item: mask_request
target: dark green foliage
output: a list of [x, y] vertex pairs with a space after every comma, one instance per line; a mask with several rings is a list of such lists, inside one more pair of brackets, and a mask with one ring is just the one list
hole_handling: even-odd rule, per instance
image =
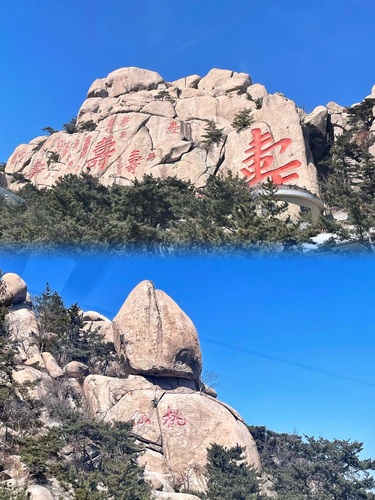
[[326, 202], [331, 206], [340, 207], [348, 213], [349, 221], [353, 226], [352, 236], [367, 244], [369, 231], [374, 226], [375, 214], [374, 200], [375, 192], [375, 159], [364, 148], [357, 145], [351, 134], [345, 133], [337, 138], [331, 149], [329, 158], [322, 163], [326, 171], [324, 180], [322, 184], [322, 194]]
[[68, 123], [63, 124], [63, 130], [68, 133], [70, 134], [74, 134], [72, 133], [76, 132], [76, 127], [77, 117], [73, 117]]
[[26, 178], [24, 174], [17, 172], [16, 172], [7, 175], [11, 175], [15, 181], [20, 182], [29, 183], [31, 182], [30, 179]]
[[0, 500], [26, 500], [28, 499], [28, 495], [25, 490], [24, 488], [16, 488], [8, 487], [4, 485], [3, 485], [1, 486], [0, 487]]
[[[38, 189], [29, 183], [16, 194], [25, 200], [26, 208], [0, 204], [0, 243], [5, 244], [56, 246], [73, 245], [88, 249], [92, 245], [111, 250], [135, 249], [158, 250], [189, 247], [198, 249], [223, 248], [248, 248], [256, 243], [282, 241], [282, 232], [274, 233], [274, 224], [256, 211], [256, 198], [245, 180], [229, 175], [225, 178], [218, 176], [211, 176], [203, 188], [195, 188], [190, 182], [171, 177], [164, 179], [145, 176], [142, 181], [135, 180], [131, 186], [104, 186], [95, 178], [88, 174], [68, 175], [60, 179], [56, 185], [49, 189]], [[283, 232], [295, 232], [295, 225], [286, 219], [283, 223]]]
[[[21, 384], [14, 382], [12, 375], [16, 367], [14, 359], [18, 351], [16, 342], [10, 338], [7, 326], [6, 319], [9, 309], [5, 306], [0, 306], [0, 422], [3, 428], [3, 432], [0, 447], [0, 467], [2, 467], [7, 452], [12, 448], [15, 439], [33, 434], [40, 428], [41, 424], [39, 419], [41, 412], [41, 404], [30, 397], [28, 388], [34, 385], [29, 383]], [[0, 295], [4, 284], [0, 280]], [[0, 278], [2, 274], [0, 270]]]
[[367, 98], [359, 104], [354, 106], [350, 108], [346, 108], [346, 112], [348, 113], [349, 117], [349, 124], [358, 129], [362, 129], [369, 130], [374, 120], [373, 109], [375, 105], [375, 99], [371, 98]]
[[160, 90], [155, 96], [154, 94], [154, 99], [157, 100], [165, 100], [169, 101], [174, 102], [174, 99], [172, 98], [167, 90]]
[[38, 345], [41, 351], [50, 351], [60, 364], [64, 365], [71, 361], [79, 361], [93, 368], [99, 364], [102, 368], [113, 360], [114, 352], [114, 345], [104, 341], [102, 336], [95, 330], [91, 331], [83, 328], [82, 314], [77, 304], [74, 304], [68, 308], [65, 307], [61, 297], [57, 292], [52, 292], [47, 282], [46, 288], [42, 293], [34, 299], [36, 315], [40, 326], [40, 332], [36, 339]]
[[246, 129], [251, 126], [251, 125], [254, 121], [254, 120], [251, 114], [251, 110], [247, 109], [244, 109], [237, 113], [237, 114], [232, 124], [232, 127], [238, 132], [239, 132]]
[[89, 121], [82, 122], [77, 126], [76, 127], [77, 131], [81, 132], [86, 131], [93, 131], [97, 128], [97, 124], [92, 120], [87, 120]]
[[258, 110], [262, 108], [263, 100], [263, 98], [257, 98], [256, 100], [255, 98], [256, 109], [258, 109]]
[[51, 135], [58, 132], [58, 130], [56, 130], [49, 126], [45, 126], [47, 127], [42, 128], [42, 131], [44, 131]]
[[49, 169], [51, 166], [51, 164], [58, 163], [60, 162], [60, 155], [57, 153], [53, 151], [47, 151], [46, 156], [47, 154], [47, 168]]
[[205, 134], [203, 134], [203, 145], [208, 148], [212, 147], [214, 145], [219, 145], [224, 139], [223, 129], [219, 129], [213, 120], [205, 120], [207, 121], [207, 125], [205, 129]]
[[[26, 439], [20, 444], [22, 461], [26, 464], [30, 473], [41, 484], [51, 477], [56, 477], [62, 482], [71, 484], [75, 491], [76, 498], [101, 499], [145, 500], [150, 498], [150, 488], [142, 476], [142, 469], [137, 466], [136, 459], [140, 450], [135, 444], [130, 432], [131, 425], [119, 422], [113, 424], [101, 422], [86, 421], [78, 418], [58, 427], [51, 428], [47, 433], [39, 437]], [[69, 447], [69, 459], [63, 454], [64, 447]], [[101, 486], [104, 491], [99, 491], [97, 486]]]
[[207, 500], [254, 500], [262, 498], [260, 494], [260, 482], [255, 469], [247, 466], [243, 461], [244, 448], [238, 445], [235, 447], [228, 449], [214, 443], [207, 451], [207, 481], [208, 487], [206, 496]]
[[357, 500], [374, 498], [369, 490], [375, 486], [375, 479], [369, 475], [369, 470], [375, 470], [375, 461], [369, 460], [360, 460], [359, 455], [362, 449], [362, 443], [334, 439], [330, 441], [322, 438], [316, 439], [312, 437], [276, 433], [265, 428], [266, 427], [248, 427], [257, 444], [264, 470], [267, 475], [272, 478], [278, 500]]

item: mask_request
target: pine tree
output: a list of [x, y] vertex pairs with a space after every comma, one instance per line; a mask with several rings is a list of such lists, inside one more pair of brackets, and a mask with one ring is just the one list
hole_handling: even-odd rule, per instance
[[254, 500], [262, 498], [260, 494], [260, 481], [254, 468], [248, 466], [243, 462], [244, 458], [244, 448], [238, 445], [229, 449], [213, 443], [207, 452], [207, 500]]

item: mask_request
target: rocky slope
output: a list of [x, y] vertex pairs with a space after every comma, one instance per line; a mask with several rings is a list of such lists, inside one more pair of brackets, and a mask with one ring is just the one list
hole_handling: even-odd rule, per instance
[[[251, 186], [270, 175], [277, 184], [295, 184], [319, 195], [317, 175], [305, 125], [309, 124], [325, 137], [334, 130], [335, 135], [345, 126], [344, 108], [332, 103], [326, 107], [320, 106], [309, 115], [297, 108], [294, 102], [279, 93], [269, 95], [263, 85], [252, 83], [250, 75], [226, 70], [212, 69], [204, 78], [194, 75], [172, 82], [167, 82], [156, 72], [130, 67], [114, 71], [105, 78], [96, 80], [89, 89], [86, 99], [80, 108], [74, 133], [59, 132], [34, 139], [27, 145], [19, 145], [6, 163], [7, 185], [14, 188], [20, 185], [13, 173], [22, 174], [38, 186], [50, 186], [62, 175], [89, 171], [106, 184], [118, 183], [125, 184], [149, 174], [156, 176], [174, 176], [190, 180], [197, 185], [203, 185], [210, 174], [231, 172], [245, 177]], [[241, 122], [242, 126], [233, 126], [237, 115], [245, 112], [248, 119]], [[214, 130], [208, 131], [208, 120], [214, 123]], [[214, 135], [217, 130], [223, 131], [220, 137]]]
[[[84, 329], [98, 329], [104, 341], [114, 341], [117, 358], [112, 364], [112, 371], [90, 373], [89, 368], [76, 360], [60, 366], [50, 352], [40, 350], [36, 339], [40, 338], [40, 328], [29, 297], [26, 283], [18, 276], [9, 272], [3, 276], [1, 289], [0, 304], [11, 307], [5, 321], [11, 339], [16, 340], [18, 345], [17, 364], [12, 376], [14, 381], [21, 384], [27, 382], [37, 383], [30, 389], [34, 398], [45, 400], [49, 398], [50, 381], [59, 379], [67, 381], [73, 392], [79, 394], [85, 409], [91, 417], [103, 421], [132, 422], [135, 435], [145, 447], [145, 452], [139, 457], [140, 464], [144, 465], [146, 477], [150, 480], [155, 490], [155, 494], [161, 498], [179, 498], [188, 500], [189, 496], [174, 496], [173, 490], [177, 480], [195, 490], [203, 491], [205, 487], [204, 469], [206, 462], [206, 450], [213, 442], [229, 448], [239, 444], [245, 448], [245, 461], [260, 469], [260, 461], [256, 445], [241, 416], [231, 407], [217, 399], [215, 391], [207, 386], [200, 380], [202, 361], [197, 331], [192, 322], [173, 300], [163, 292], [155, 289], [150, 281], [141, 282], [130, 294], [113, 321], [93, 311], [83, 312]], [[51, 484], [47, 488], [34, 484], [30, 489], [31, 499], [53, 498]]]

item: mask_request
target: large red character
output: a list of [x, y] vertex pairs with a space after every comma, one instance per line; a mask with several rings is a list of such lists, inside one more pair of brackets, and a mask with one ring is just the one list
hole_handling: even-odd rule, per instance
[[45, 166], [39, 159], [33, 166], [29, 173], [26, 177], [27, 177], [30, 179], [35, 176], [39, 174], [41, 171], [45, 170]]
[[175, 422], [178, 426], [185, 426], [186, 424], [186, 419], [182, 414], [180, 410], [172, 410], [168, 405], [167, 413], [162, 417], [163, 419], [163, 425], [167, 425], [169, 427], [174, 426]]
[[271, 132], [266, 132], [262, 133], [260, 128], [252, 129], [253, 141], [248, 145], [251, 147], [244, 152], [250, 155], [241, 163], [248, 165], [247, 168], [242, 168], [241, 172], [247, 177], [249, 185], [252, 186], [260, 182], [264, 179], [270, 177], [275, 184], [282, 184], [291, 180], [300, 178], [297, 173], [286, 174], [287, 170], [300, 167], [302, 165], [300, 161], [296, 160], [291, 161], [284, 165], [274, 169], [270, 168], [274, 158], [272, 154], [267, 154], [280, 146], [280, 154], [284, 152], [292, 142], [290, 138], [285, 138], [273, 143]]
[[105, 137], [97, 143], [94, 149], [94, 157], [88, 160], [86, 163], [87, 168], [90, 169], [94, 167], [98, 164], [101, 169], [104, 169], [110, 156], [112, 155], [115, 150], [116, 143], [112, 137]]

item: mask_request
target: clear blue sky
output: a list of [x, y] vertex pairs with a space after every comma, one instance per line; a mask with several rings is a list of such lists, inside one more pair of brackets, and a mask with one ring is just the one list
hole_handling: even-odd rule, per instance
[[375, 81], [375, 71], [373, 62], [375, 42], [375, 0], [315, 0], [311, 2], [296, 0], [157, 0], [105, 0], [23, 0], [2, 2], [0, 26], [1, 65], [0, 70], [0, 161], [6, 161], [16, 146], [42, 134], [41, 129], [47, 125], [59, 129], [76, 114], [92, 82], [123, 66], [136, 66], [157, 71], [168, 81], [192, 74], [205, 75], [212, 67], [225, 68], [249, 73], [255, 82], [263, 83], [271, 93], [280, 91], [310, 112], [316, 106], [333, 100], [343, 105], [350, 105], [361, 100], [369, 94]]
[[200, 258], [192, 256], [167, 258], [89, 256], [81, 257], [71, 254], [26, 255], [22, 257], [1, 253], [0, 268], [4, 271], [18, 273], [25, 279], [33, 296], [40, 293], [47, 282], [63, 296], [66, 306], [76, 302], [85, 310], [95, 310], [112, 319], [132, 289], [143, 279], [150, 279], [173, 298], [191, 318], [198, 329], [203, 355], [204, 369], [219, 374], [218, 397], [236, 408], [249, 424], [264, 425], [278, 432], [289, 432], [334, 438], [365, 441], [365, 456], [375, 457], [374, 404], [375, 380], [374, 347], [374, 316], [375, 260], [367, 258], [290, 258], [233, 258]]

